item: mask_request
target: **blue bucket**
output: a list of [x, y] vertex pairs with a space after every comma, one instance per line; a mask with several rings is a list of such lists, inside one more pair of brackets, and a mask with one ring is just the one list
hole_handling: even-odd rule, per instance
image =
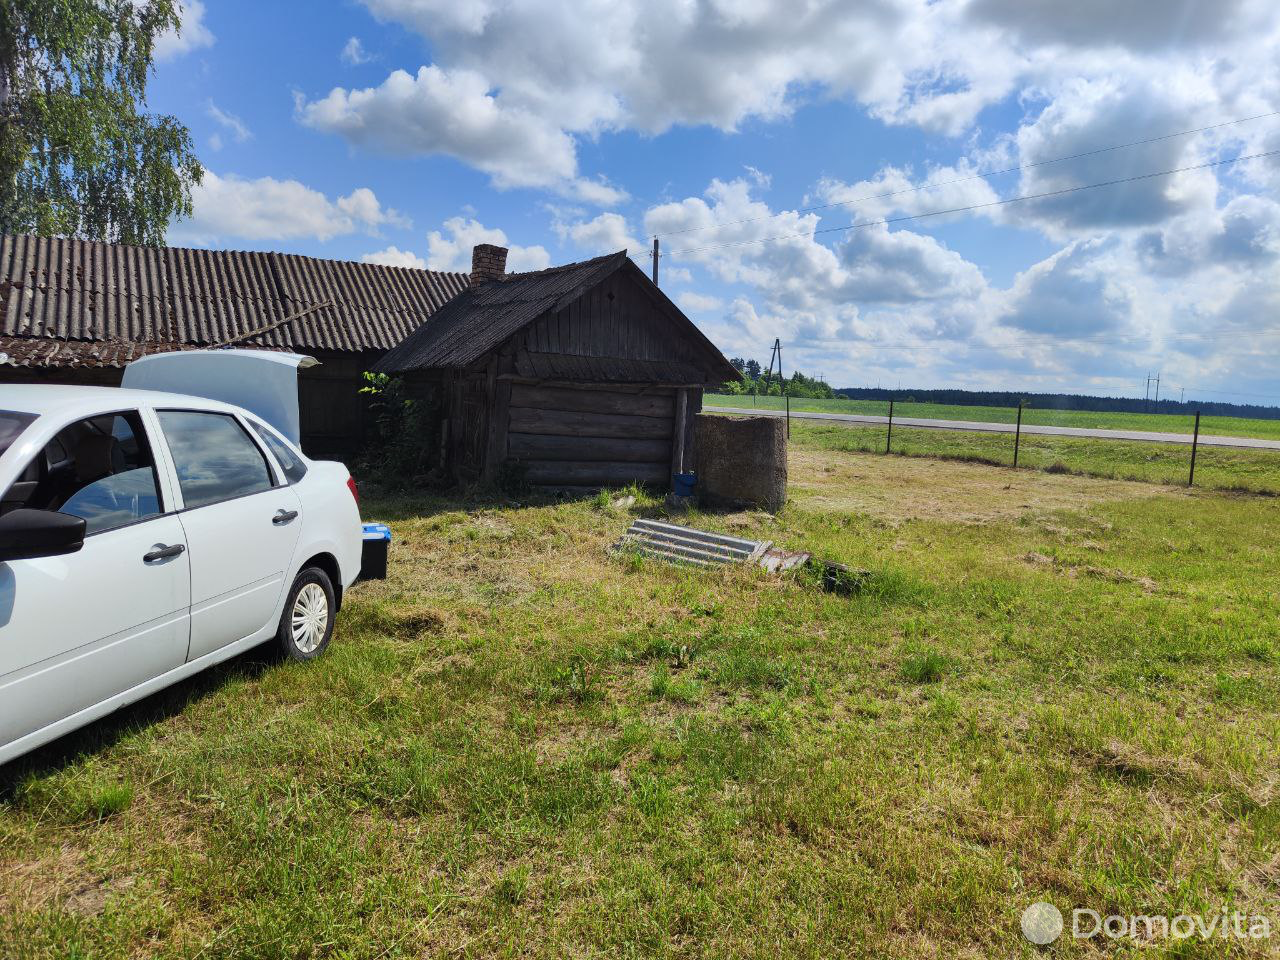
[[373, 522], [367, 522], [362, 524], [362, 539], [366, 541], [373, 540], [383, 540], [390, 541], [392, 538], [390, 527], [386, 524]]
[[673, 492], [676, 496], [685, 497], [689, 497], [693, 496], [696, 485], [696, 474], [690, 472], [686, 473], [677, 473], [673, 474]]

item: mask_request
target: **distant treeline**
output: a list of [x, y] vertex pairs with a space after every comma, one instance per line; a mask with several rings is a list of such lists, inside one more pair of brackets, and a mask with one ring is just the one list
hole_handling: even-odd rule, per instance
[[1206, 415], [1267, 419], [1280, 419], [1280, 407], [1210, 401], [1189, 400], [1184, 403], [1162, 398], [1157, 404], [1140, 398], [1108, 397], [1070, 394], [1009, 392], [1005, 391], [976, 391], [957, 389], [923, 389], [837, 388], [835, 393], [852, 399], [928, 403], [969, 406], [1016, 407], [1020, 401], [1033, 408], [1041, 409], [1115, 412], [1157, 412], [1163, 414], [1193, 414], [1198, 411]]
[[742, 376], [743, 380], [728, 382], [721, 387], [722, 392], [731, 395], [762, 395], [781, 396], [785, 394], [795, 398], [830, 399], [835, 398], [835, 392], [827, 383], [817, 378], [810, 377], [797, 370], [784, 379], [780, 372], [772, 373], [764, 368], [755, 359], [730, 358], [730, 363]]

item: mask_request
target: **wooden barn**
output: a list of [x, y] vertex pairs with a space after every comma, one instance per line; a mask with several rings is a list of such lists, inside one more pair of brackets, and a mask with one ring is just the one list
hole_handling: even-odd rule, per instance
[[303, 449], [313, 456], [353, 458], [373, 436], [373, 423], [359, 390], [365, 370], [402, 373], [433, 415], [424, 429], [425, 464], [458, 481], [497, 480], [504, 468], [521, 473], [531, 484], [560, 487], [594, 487], [638, 481], [666, 486], [672, 472], [691, 461], [692, 417], [701, 407], [702, 389], [739, 377], [723, 356], [623, 252], [533, 273], [505, 274], [506, 249], [489, 245], [475, 247], [471, 274], [318, 259], [293, 254], [148, 247], [21, 235], [0, 236], [0, 382], [119, 384], [126, 363], [154, 352], [231, 346], [304, 352], [321, 362], [299, 375]]
[[361, 452], [373, 425], [358, 390], [366, 369], [468, 286], [468, 274], [328, 260], [283, 253], [149, 247], [23, 235], [0, 236], [0, 382], [43, 382], [118, 385], [127, 362], [150, 353], [230, 345], [306, 353], [321, 362], [299, 375], [303, 449], [314, 456], [350, 458]]
[[404, 377], [413, 395], [440, 413], [423, 439], [438, 466], [461, 482], [493, 481], [510, 475], [537, 487], [592, 488], [637, 482], [662, 487], [691, 460], [693, 416], [702, 408], [702, 391], [740, 376], [721, 353], [623, 252], [530, 273], [504, 274], [506, 249], [483, 244], [474, 250], [471, 284], [374, 365], [377, 371]]

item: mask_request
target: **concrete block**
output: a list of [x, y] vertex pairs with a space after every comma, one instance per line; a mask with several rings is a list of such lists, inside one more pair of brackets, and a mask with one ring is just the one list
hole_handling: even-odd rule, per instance
[[752, 505], [775, 513], [786, 503], [787, 449], [785, 420], [772, 417], [736, 417], [712, 414], [697, 414], [694, 426], [694, 449], [699, 497], [712, 505]]

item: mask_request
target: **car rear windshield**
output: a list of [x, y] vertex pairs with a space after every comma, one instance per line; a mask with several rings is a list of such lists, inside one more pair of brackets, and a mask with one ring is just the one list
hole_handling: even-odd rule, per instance
[[9, 447], [36, 418], [34, 414], [0, 410], [0, 455], [4, 454]]

